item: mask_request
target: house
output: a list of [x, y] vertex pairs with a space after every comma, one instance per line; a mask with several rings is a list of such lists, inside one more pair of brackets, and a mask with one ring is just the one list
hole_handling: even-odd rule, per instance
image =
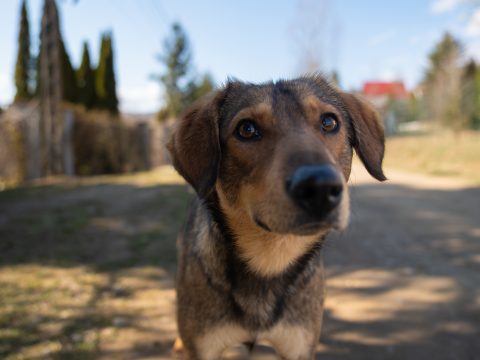
[[367, 98], [372, 103], [373, 103], [380, 113], [384, 122], [386, 133], [389, 135], [396, 133], [398, 120], [397, 115], [392, 103], [403, 104], [407, 102], [410, 95], [402, 81], [393, 81], [389, 82], [383, 81], [370, 81], [364, 83], [362, 91], [363, 96]]

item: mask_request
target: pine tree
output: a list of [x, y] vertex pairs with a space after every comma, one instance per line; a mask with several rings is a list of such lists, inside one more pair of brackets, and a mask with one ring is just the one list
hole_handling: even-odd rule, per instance
[[339, 74], [337, 70], [333, 70], [331, 73], [330, 78], [331, 83], [336, 86], [339, 87], [340, 87], [340, 79]]
[[154, 76], [154, 79], [159, 81], [164, 89], [164, 105], [157, 115], [160, 122], [170, 118], [176, 118], [190, 105], [195, 101], [210, 92], [215, 88], [215, 83], [211, 75], [207, 73], [199, 77], [194, 74], [192, 62], [192, 55], [189, 41], [187, 36], [179, 23], [172, 24], [172, 31], [170, 35], [164, 42], [164, 53], [157, 57], [160, 62], [165, 66], [165, 72], [159, 76]]
[[480, 128], [480, 71], [479, 67], [474, 60], [470, 60], [464, 67], [462, 77], [462, 113], [466, 116], [467, 124], [470, 128], [476, 129]]
[[478, 66], [477, 65], [474, 81], [474, 95], [475, 93], [474, 102], [474, 108], [472, 120], [471, 124], [472, 128], [476, 129], [480, 129], [480, 70]]
[[95, 72], [95, 88], [97, 96], [97, 107], [103, 109], [109, 110], [110, 112], [115, 114], [118, 113], [118, 99], [116, 91], [116, 83], [114, 67], [114, 58], [112, 40], [112, 34], [106, 34], [102, 36], [100, 57], [97, 69]]
[[475, 91], [475, 78], [477, 70], [477, 66], [474, 60], [470, 60], [465, 66], [463, 70], [461, 82], [462, 89], [461, 108], [462, 112], [466, 117], [468, 122], [472, 123], [475, 116], [475, 100], [476, 96]]
[[16, 94], [13, 102], [18, 102], [27, 101], [31, 99], [33, 95], [30, 89], [30, 78], [32, 59], [30, 49], [30, 33], [26, 1], [24, 0], [21, 7], [21, 13], [20, 30], [18, 40], [18, 52], [15, 70], [15, 76]]
[[449, 127], [458, 130], [465, 126], [465, 117], [462, 113], [461, 109], [462, 105], [462, 91], [461, 84], [462, 70], [459, 65], [461, 54], [461, 44], [450, 34], [446, 33], [443, 38], [436, 46], [429, 57], [429, 65], [423, 83], [425, 90], [428, 110], [432, 118], [437, 121], [444, 127]]
[[95, 84], [95, 76], [91, 64], [89, 49], [87, 42], [85, 42], [83, 46], [83, 50], [82, 61], [80, 67], [77, 72], [78, 95], [78, 99], [79, 103], [83, 104], [87, 109], [92, 109], [95, 105], [96, 101]]
[[186, 34], [179, 23], [174, 23], [172, 27], [172, 32], [169, 38], [167, 38], [164, 44], [164, 51], [165, 55], [158, 56], [158, 60], [163, 63], [166, 68], [165, 73], [158, 77], [165, 90], [165, 104], [159, 115], [160, 120], [164, 120], [168, 118], [174, 118], [178, 117], [185, 107], [185, 93], [188, 92], [188, 84], [186, 89], [182, 87], [182, 83], [189, 73], [191, 69], [191, 54], [190, 45]]
[[211, 92], [215, 87], [215, 82], [210, 74], [206, 73], [201, 77], [197, 80], [191, 80], [188, 84], [184, 96], [183, 104], [185, 108], [200, 98]]

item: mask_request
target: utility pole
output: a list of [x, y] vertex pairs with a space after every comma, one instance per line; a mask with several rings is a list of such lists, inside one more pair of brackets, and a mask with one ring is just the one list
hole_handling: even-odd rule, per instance
[[44, 4], [41, 28], [40, 74], [40, 91], [41, 123], [40, 127], [41, 135], [41, 147], [42, 169], [43, 175], [59, 174], [63, 173], [62, 149], [63, 125], [63, 121], [62, 100], [63, 96], [62, 65], [62, 53], [58, 11], [55, 0], [45, 0]]

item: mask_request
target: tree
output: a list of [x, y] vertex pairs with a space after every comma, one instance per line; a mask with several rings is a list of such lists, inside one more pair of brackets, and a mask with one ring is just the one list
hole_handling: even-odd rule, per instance
[[334, 70], [333, 70], [330, 75], [329, 79], [331, 83], [338, 87], [340, 87], [340, 79], [338, 71]]
[[185, 32], [179, 23], [172, 24], [172, 31], [168, 38], [164, 41], [164, 53], [156, 58], [165, 66], [165, 72], [158, 76], [153, 77], [160, 82], [164, 89], [164, 105], [158, 113], [158, 119], [161, 121], [171, 118], [177, 118], [188, 106], [201, 97], [212, 91], [215, 87], [215, 83], [211, 75], [207, 73], [200, 76], [196, 76], [193, 70], [192, 59], [192, 54], [189, 41]]
[[185, 94], [188, 88], [188, 80], [185, 80], [191, 70], [191, 54], [190, 45], [186, 34], [179, 23], [172, 24], [172, 34], [164, 41], [164, 55], [159, 55], [158, 60], [163, 63], [166, 69], [165, 73], [158, 77], [164, 88], [164, 100], [165, 104], [159, 114], [160, 119], [164, 120], [168, 118], [177, 118], [183, 110], [185, 106]]
[[475, 129], [480, 129], [480, 70], [478, 66], [477, 66], [474, 80], [474, 84], [473, 88], [474, 94], [473, 115], [471, 119], [471, 127]]
[[116, 83], [114, 67], [114, 57], [112, 41], [112, 33], [107, 33], [102, 36], [100, 55], [98, 66], [95, 72], [95, 89], [97, 97], [97, 107], [101, 109], [105, 109], [114, 114], [118, 114], [118, 99], [116, 91]]
[[478, 128], [480, 124], [480, 71], [478, 66], [474, 60], [470, 60], [465, 66], [463, 70], [461, 83], [462, 85], [462, 111], [466, 118], [468, 126], [472, 128]]
[[15, 76], [16, 94], [13, 102], [29, 101], [33, 96], [30, 86], [31, 84], [31, 78], [32, 58], [30, 50], [30, 33], [26, 1], [24, 0], [21, 6], [21, 12], [20, 29], [18, 39], [18, 52], [15, 70]]
[[462, 106], [461, 102], [462, 92], [461, 86], [462, 70], [460, 66], [461, 50], [461, 44], [447, 32], [442, 39], [436, 46], [429, 57], [429, 65], [423, 83], [425, 90], [426, 102], [430, 116], [436, 121], [443, 126], [452, 128], [458, 130], [465, 126], [465, 118], [461, 110]]
[[296, 9], [293, 15], [293, 20], [290, 33], [293, 41], [294, 51], [298, 58], [296, 72], [300, 74], [322, 72], [326, 73], [334, 69], [338, 62], [338, 58], [341, 30], [332, 8], [330, 0], [296, 0]]
[[215, 86], [215, 82], [210, 74], [206, 73], [201, 77], [197, 80], [190, 80], [186, 88], [186, 91], [184, 95], [184, 106], [188, 106], [194, 102], [198, 99], [204, 96], [214, 90]]
[[38, 53], [35, 59], [35, 85], [34, 96], [39, 98], [41, 95], [41, 68], [42, 50], [42, 46], [41, 41], [39, 44], [39, 48]]
[[[54, 19], [53, 23], [50, 27], [50, 31], [51, 37], [58, 47], [59, 52], [50, 52], [53, 54], [57, 54], [58, 58], [54, 60], [54, 64], [59, 64], [59, 68], [61, 72], [61, 78], [62, 100], [73, 103], [78, 103], [79, 92], [77, 83], [76, 72], [72, 64], [61, 34], [59, 14], [54, 1], [49, 4], [50, 6], [50, 15], [53, 15]], [[52, 76], [48, 73], [42, 75], [42, 67], [43, 51], [45, 51], [45, 44], [43, 44], [44, 39], [43, 26], [41, 26], [40, 43], [38, 54], [35, 60], [36, 63], [35, 68], [35, 96], [41, 96], [42, 86], [41, 81], [43, 76]], [[49, 48], [51, 45], [47, 45]]]
[[80, 103], [84, 105], [88, 109], [92, 109], [95, 105], [96, 101], [95, 84], [95, 76], [94, 71], [91, 65], [89, 49], [87, 42], [84, 42], [82, 59], [80, 67], [77, 71], [77, 79], [79, 94], [78, 99]]
[[78, 93], [77, 79], [75, 70], [72, 65], [69, 54], [66, 49], [62, 38], [60, 33], [60, 46], [61, 54], [60, 52], [61, 60], [62, 71], [63, 87], [63, 100], [74, 103], [77, 103], [79, 94]]

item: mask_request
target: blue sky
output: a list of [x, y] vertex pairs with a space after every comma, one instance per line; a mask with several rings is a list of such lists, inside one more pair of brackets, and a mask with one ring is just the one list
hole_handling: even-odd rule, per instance
[[[220, 84], [230, 75], [243, 80], [256, 82], [291, 77], [299, 73], [299, 65], [304, 52], [299, 34], [311, 28], [319, 29], [321, 35], [307, 43], [309, 47], [315, 49], [325, 71], [336, 69], [339, 73], [342, 86], [348, 89], [359, 88], [364, 81], [402, 79], [410, 89], [418, 82], [427, 63], [427, 55], [445, 31], [449, 30], [465, 44], [465, 57], [474, 57], [480, 60], [480, 11], [465, 5], [466, 0], [413, 0], [395, 1], [373, 0], [244, 0], [240, 1], [200, 0], [81, 0], [76, 4], [71, 0], [59, 0], [63, 34], [73, 62], [77, 65], [80, 60], [82, 41], [88, 40], [94, 59], [98, 52], [101, 31], [113, 30], [116, 54], [117, 79], [122, 109], [131, 112], [149, 112], [157, 110], [161, 103], [161, 87], [149, 79], [150, 74], [161, 71], [161, 67], [154, 55], [162, 50], [162, 40], [167, 36], [171, 23], [176, 20], [181, 22], [189, 36], [193, 47], [194, 62], [198, 73], [209, 71]], [[0, 5], [0, 105], [6, 105], [14, 96], [13, 76], [16, 51], [20, 0], [1, 0]], [[42, 0], [28, 0], [28, 4], [33, 41], [32, 51], [37, 49]]]

